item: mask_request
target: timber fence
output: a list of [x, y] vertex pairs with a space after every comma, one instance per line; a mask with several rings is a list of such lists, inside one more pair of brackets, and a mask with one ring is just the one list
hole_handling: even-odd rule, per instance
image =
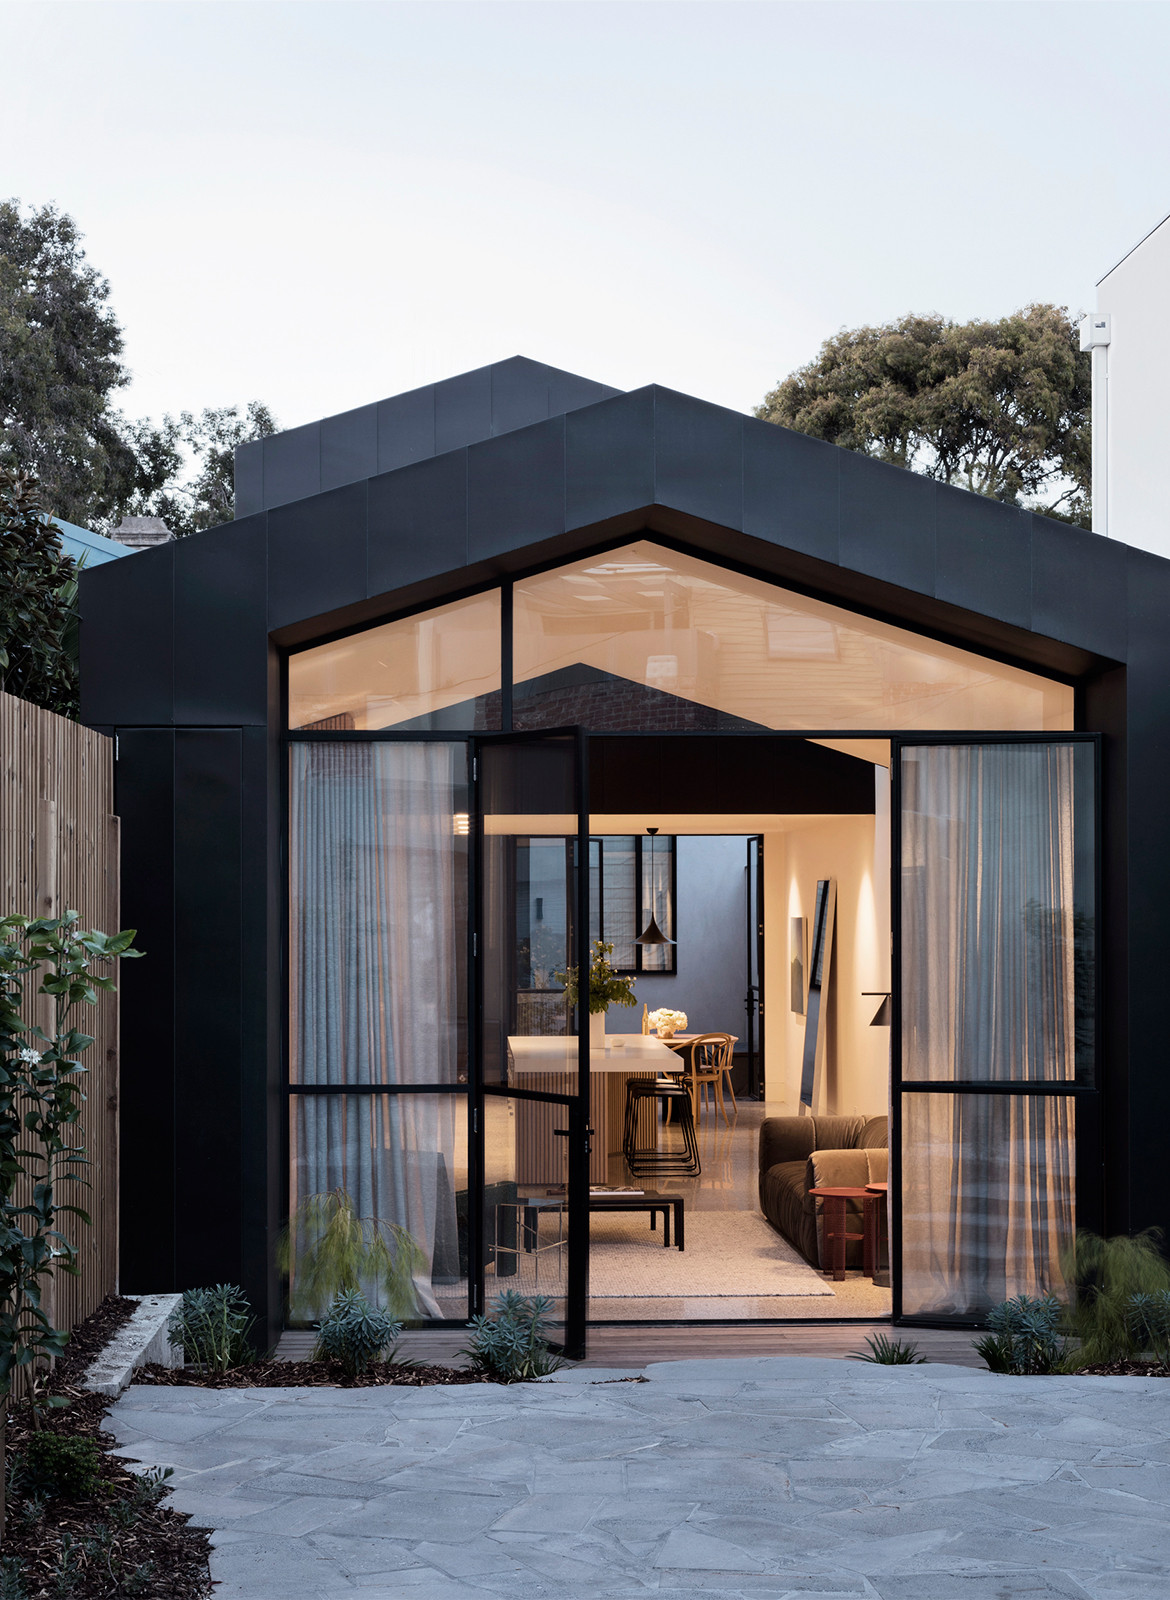
[[[113, 812], [113, 739], [0, 691], [0, 913], [48, 918], [76, 909], [83, 927], [113, 932], [119, 928], [119, 823]], [[80, 1128], [90, 1165], [82, 1170], [90, 1188], [61, 1196], [90, 1212], [92, 1227], [70, 1218], [62, 1230], [77, 1249], [78, 1275], [57, 1273], [45, 1307], [57, 1327], [72, 1329], [118, 1287], [118, 1004], [116, 995], [101, 994], [98, 1005], [75, 1015], [76, 1025], [95, 1039], [80, 1059], [87, 1068]], [[27, 1019], [49, 1029], [52, 1012], [31, 1010]]]

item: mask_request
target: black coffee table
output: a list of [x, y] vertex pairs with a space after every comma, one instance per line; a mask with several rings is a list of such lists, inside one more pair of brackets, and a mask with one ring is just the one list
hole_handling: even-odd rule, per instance
[[625, 1193], [589, 1193], [589, 1211], [649, 1212], [651, 1229], [655, 1231], [657, 1214], [662, 1213], [665, 1249], [671, 1246], [671, 1215], [673, 1211], [675, 1241], [680, 1252], [685, 1249], [685, 1206], [683, 1197], [648, 1190], [639, 1194]]

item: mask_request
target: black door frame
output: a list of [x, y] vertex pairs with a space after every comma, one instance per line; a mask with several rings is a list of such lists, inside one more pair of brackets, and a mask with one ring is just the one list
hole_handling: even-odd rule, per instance
[[[893, 1324], [900, 1326], [980, 1328], [982, 1319], [965, 1316], [906, 1314], [902, 1310], [903, 1258], [902, 1197], [902, 1097], [909, 1093], [933, 1093], [1072, 1098], [1076, 1111], [1073, 1137], [1075, 1157], [1074, 1226], [1099, 1230], [1103, 1213], [1104, 1185], [1101, 1057], [1104, 1034], [1101, 969], [1103, 734], [1087, 732], [1033, 733], [902, 733], [890, 736], [891, 918], [890, 1185], [897, 1211], [897, 1226], [891, 1216], [890, 1230]], [[902, 828], [901, 752], [909, 747], [1055, 745], [1084, 744], [1093, 747], [1094, 948], [1092, 970], [1094, 1029], [1094, 1066], [1092, 1082], [1029, 1083], [962, 1080], [903, 1080], [901, 860]]]
[[469, 919], [472, 950], [469, 968], [469, 1070], [472, 1140], [470, 1167], [475, 1174], [469, 1197], [470, 1226], [477, 1246], [473, 1257], [469, 1251], [469, 1285], [476, 1310], [485, 1310], [486, 1264], [483, 1249], [485, 1101], [488, 1097], [544, 1102], [564, 1107], [569, 1156], [567, 1192], [568, 1234], [563, 1353], [574, 1360], [585, 1356], [588, 1299], [590, 1107], [590, 1074], [588, 1012], [582, 1027], [579, 1004], [577, 1044], [577, 1095], [562, 1096], [484, 1081], [484, 1004], [483, 963], [486, 958], [483, 777], [479, 761], [484, 750], [571, 743], [574, 787], [576, 866], [573, 913], [576, 963], [582, 972], [589, 958], [589, 734], [581, 727], [472, 735], [469, 740], [472, 818], [471, 835], [472, 908]]

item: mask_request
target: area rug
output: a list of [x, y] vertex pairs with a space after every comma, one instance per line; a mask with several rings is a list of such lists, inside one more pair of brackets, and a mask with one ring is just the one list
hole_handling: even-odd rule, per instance
[[670, 1298], [792, 1296], [833, 1296], [829, 1283], [756, 1212], [688, 1210], [685, 1218], [685, 1251], [662, 1247], [661, 1218], [656, 1231], [651, 1231], [646, 1214], [592, 1214], [590, 1234], [590, 1295], [597, 1298]]

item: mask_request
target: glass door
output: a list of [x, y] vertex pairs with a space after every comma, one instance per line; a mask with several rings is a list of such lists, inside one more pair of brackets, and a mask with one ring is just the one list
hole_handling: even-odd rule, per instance
[[587, 1298], [590, 1086], [588, 1011], [568, 1004], [567, 981], [589, 958], [589, 832], [585, 735], [573, 730], [560, 734], [506, 735], [476, 739], [473, 750], [478, 899], [474, 951], [477, 1020], [476, 1135], [482, 1199], [478, 1260], [479, 1305], [485, 1309], [505, 1289], [550, 1298], [557, 1337], [568, 1355], [584, 1355]]
[[1098, 743], [1094, 736], [1056, 739], [1008, 735], [992, 738], [893, 741], [894, 817], [893, 1131], [895, 1226], [895, 1318], [980, 1322], [990, 1307], [1017, 1294], [1066, 1293], [1061, 1261], [1077, 1226], [1098, 1226], [1099, 1164], [1087, 1158], [1097, 1143], [1097, 1043]]

